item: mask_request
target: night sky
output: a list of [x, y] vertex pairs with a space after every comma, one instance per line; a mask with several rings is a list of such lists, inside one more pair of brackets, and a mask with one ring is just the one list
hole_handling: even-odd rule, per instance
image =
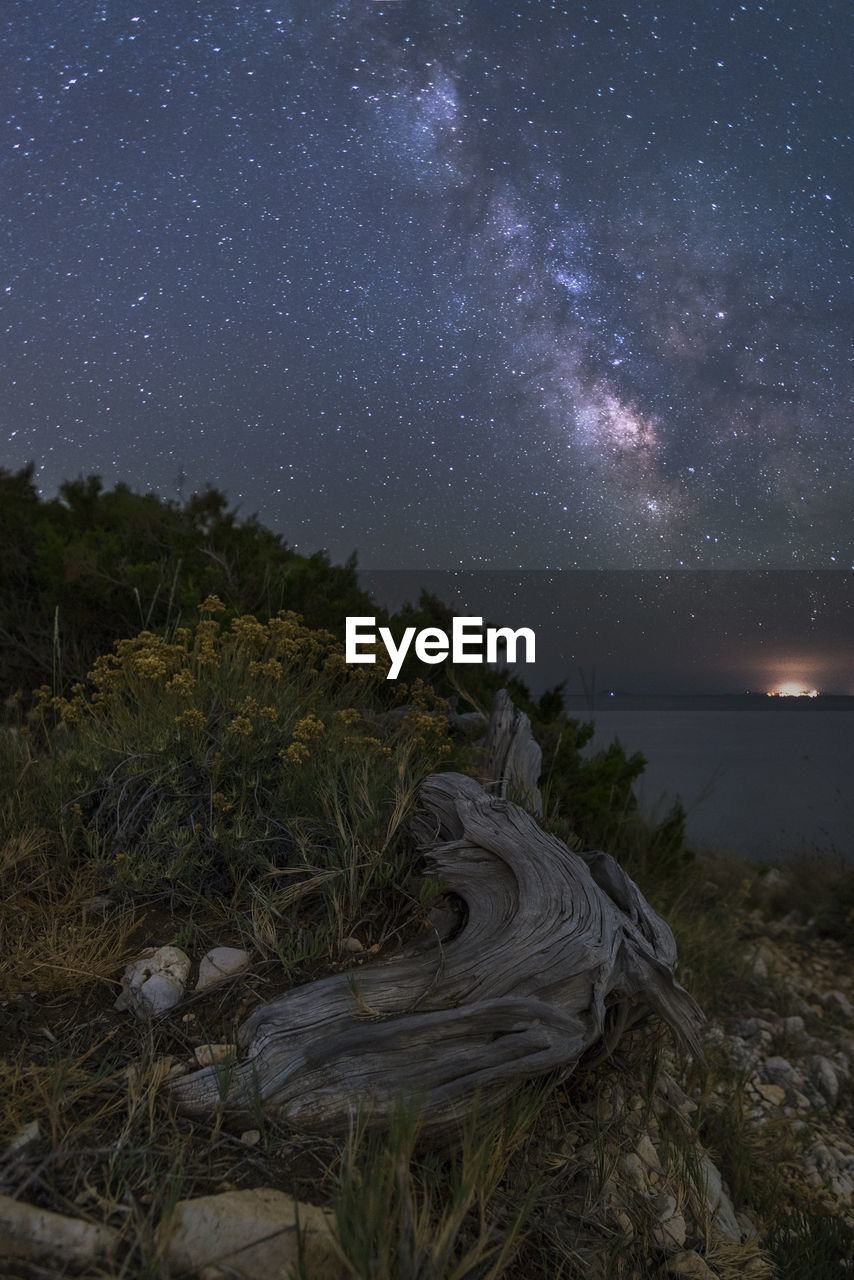
[[851, 570], [853, 562], [851, 179], [851, 2], [571, 4], [537, 0], [293, 0], [141, 6], [110, 0], [7, 0], [3, 25], [0, 465], [15, 469], [34, 459], [43, 492], [82, 472], [177, 499], [211, 482], [303, 552], [323, 547], [373, 568]]

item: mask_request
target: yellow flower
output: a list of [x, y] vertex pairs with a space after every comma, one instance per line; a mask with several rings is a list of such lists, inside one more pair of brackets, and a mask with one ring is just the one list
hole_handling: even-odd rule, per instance
[[206, 651], [198, 655], [197, 660], [197, 664], [201, 667], [210, 667], [215, 669], [220, 666], [220, 660], [219, 656], [211, 651]]
[[324, 730], [323, 722], [311, 711], [309, 714], [297, 722], [294, 728], [292, 737], [296, 741], [301, 741], [305, 742], [314, 740], [323, 734]]
[[251, 676], [260, 675], [275, 680], [281, 679], [282, 671], [282, 663], [273, 657], [264, 662], [254, 660], [250, 662], [249, 669]]
[[199, 709], [195, 708], [188, 708], [175, 717], [175, 722], [180, 725], [186, 725], [194, 729], [204, 729], [206, 722], [205, 717]]
[[167, 666], [162, 656], [152, 650], [144, 650], [134, 655], [132, 662], [132, 669], [139, 675], [146, 679], [156, 679], [167, 674]]
[[225, 611], [226, 607], [217, 595], [211, 593], [198, 607], [200, 613], [205, 614], [212, 614]]
[[354, 708], [347, 708], [338, 710], [334, 714], [334, 718], [338, 721], [346, 725], [350, 725], [358, 722], [361, 718], [360, 712]]
[[190, 671], [185, 669], [179, 671], [172, 676], [166, 685], [166, 691], [171, 693], [188, 694], [192, 691], [195, 686], [195, 679]]
[[243, 736], [250, 736], [252, 732], [252, 725], [251, 721], [247, 716], [239, 715], [227, 726], [227, 732], [234, 735]]
[[36, 690], [33, 708], [34, 712], [42, 712], [52, 705], [53, 701], [53, 692], [50, 686], [45, 684], [41, 686]]

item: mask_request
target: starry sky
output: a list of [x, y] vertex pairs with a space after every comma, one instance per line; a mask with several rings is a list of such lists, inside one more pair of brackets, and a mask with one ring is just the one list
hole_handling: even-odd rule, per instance
[[323, 547], [373, 569], [851, 570], [854, 497], [851, 206], [850, 0], [567, 4], [565, 0], [212, 0], [136, 7], [125, 0], [6, 0], [2, 22], [0, 465], [16, 469], [34, 458], [43, 492], [82, 472], [177, 499], [211, 482], [303, 552]]

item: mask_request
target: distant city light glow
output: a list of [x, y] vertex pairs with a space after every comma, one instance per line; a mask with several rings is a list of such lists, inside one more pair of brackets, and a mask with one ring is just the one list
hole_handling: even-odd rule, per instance
[[768, 691], [768, 697], [815, 697], [819, 696], [819, 690], [807, 688], [795, 682], [788, 682]]

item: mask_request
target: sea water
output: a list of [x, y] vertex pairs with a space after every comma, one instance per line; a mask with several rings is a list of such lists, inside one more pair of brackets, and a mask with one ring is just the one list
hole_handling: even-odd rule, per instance
[[813, 851], [832, 852], [854, 860], [854, 698], [769, 698], [761, 696], [635, 697], [617, 695], [589, 700], [578, 697], [566, 698], [568, 715], [595, 723], [595, 735], [586, 753], [608, 745], [616, 736], [627, 752], [641, 751], [648, 763], [635, 788], [642, 809], [652, 816], [663, 817], [678, 796], [686, 809], [688, 839], [697, 847], [715, 848], [756, 860], [783, 861], [796, 854]]

